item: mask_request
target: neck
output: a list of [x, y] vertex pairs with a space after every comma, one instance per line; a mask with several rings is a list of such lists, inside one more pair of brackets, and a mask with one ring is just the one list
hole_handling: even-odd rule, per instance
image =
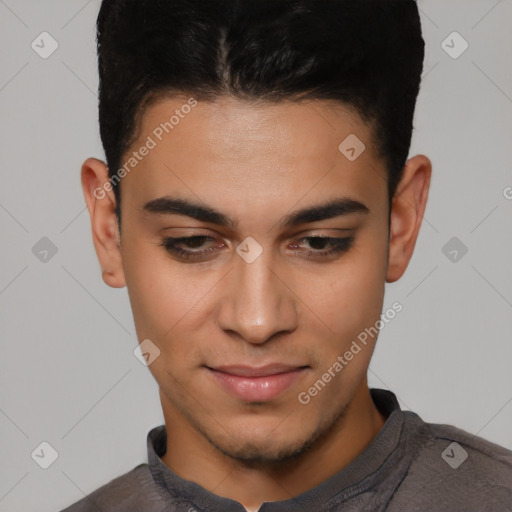
[[216, 495], [232, 499], [244, 505], [248, 512], [256, 512], [263, 502], [288, 500], [317, 486], [350, 464], [370, 443], [385, 423], [385, 419], [375, 406], [365, 380], [359, 388], [343, 414], [327, 433], [300, 456], [282, 464], [250, 467], [219, 452], [199, 433], [191, 428], [181, 416], [169, 415], [164, 412], [167, 434], [167, 451], [161, 460], [177, 474], [184, 479], [193, 481]]

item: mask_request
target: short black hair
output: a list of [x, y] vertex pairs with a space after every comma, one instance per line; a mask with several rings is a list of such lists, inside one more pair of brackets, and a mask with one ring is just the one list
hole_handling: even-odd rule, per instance
[[[155, 99], [176, 94], [188, 94], [198, 100], [210, 101], [227, 96], [254, 101], [335, 100], [353, 108], [372, 128], [377, 150], [386, 163], [390, 207], [408, 155], [412, 136], [414, 111], [423, 69], [424, 45], [416, 0], [103, 0], [97, 20], [97, 34], [99, 77], [99, 117], [100, 133], [111, 178], [121, 166], [123, 157], [137, 136], [137, 127], [146, 106]], [[117, 218], [120, 226], [120, 187], [114, 182]]]

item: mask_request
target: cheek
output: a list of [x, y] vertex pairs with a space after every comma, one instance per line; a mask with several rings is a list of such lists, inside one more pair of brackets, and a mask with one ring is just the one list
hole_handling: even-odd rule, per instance
[[359, 241], [357, 248], [341, 261], [339, 266], [333, 267], [332, 273], [323, 277], [319, 280], [311, 279], [305, 289], [314, 290], [312, 307], [329, 327], [338, 343], [342, 340], [349, 345], [351, 340], [357, 337], [360, 332], [374, 324], [379, 318], [382, 311], [385, 287], [386, 265], [386, 244], [371, 237], [366, 244], [364, 240]]
[[207, 322], [211, 321], [212, 303], [219, 278], [218, 273], [210, 271], [201, 272], [193, 267], [172, 261], [164, 249], [153, 244], [148, 244], [138, 251], [126, 251], [124, 258], [125, 274], [138, 340], [150, 339], [158, 346], [163, 357], [159, 364], [165, 359], [169, 363], [181, 362], [183, 366], [192, 365], [199, 359], [197, 339], [207, 338]]
[[319, 363], [312, 377], [302, 390], [303, 394], [299, 396], [299, 402], [308, 401], [317, 415], [321, 415], [327, 423], [329, 418], [325, 417], [324, 411], [329, 410], [339, 411], [332, 405], [346, 403], [355, 391], [361, 380], [366, 374], [378, 334], [376, 326], [382, 312], [385, 282], [385, 252], [380, 245], [372, 243], [372, 247], [360, 248], [357, 254], [352, 254], [351, 259], [346, 259], [344, 266], [336, 271], [335, 277], [322, 283], [324, 294], [318, 294], [315, 307], [323, 313], [323, 320], [331, 328], [330, 342], [323, 338], [316, 348]]
[[139, 339], [155, 337], [163, 340], [165, 335], [178, 321], [194, 298], [194, 291], [191, 286], [186, 286], [186, 276], [182, 274], [176, 266], [170, 265], [169, 260], [163, 248], [150, 244], [139, 243], [137, 251], [127, 242], [123, 258], [124, 271], [132, 310]]

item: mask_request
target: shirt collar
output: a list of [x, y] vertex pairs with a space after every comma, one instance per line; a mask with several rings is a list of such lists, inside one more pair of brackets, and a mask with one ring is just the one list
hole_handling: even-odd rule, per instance
[[[263, 503], [258, 512], [283, 512], [291, 510], [319, 510], [331, 499], [342, 492], [349, 496], [352, 489], [366, 477], [376, 472], [384, 463], [388, 463], [399, 442], [404, 421], [404, 415], [395, 396], [391, 391], [371, 388], [370, 393], [375, 404], [381, 413], [388, 419], [366, 449], [347, 466], [324, 482], [300, 495], [285, 501]], [[182, 478], [164, 464], [160, 457], [166, 453], [167, 439], [165, 425], [161, 425], [150, 430], [147, 437], [148, 465], [152, 475], [157, 484], [168, 491], [176, 500], [197, 506], [199, 510], [230, 512], [245, 512], [245, 508], [237, 501], [214, 494], [196, 483]]]

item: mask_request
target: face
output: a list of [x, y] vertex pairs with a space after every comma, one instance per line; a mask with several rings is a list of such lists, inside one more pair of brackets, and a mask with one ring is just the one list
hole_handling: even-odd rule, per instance
[[[228, 456], [241, 460], [278, 460], [297, 454], [340, 421], [349, 403], [363, 384], [376, 339], [371, 337], [355, 351], [353, 343], [364, 330], [376, 325], [382, 311], [385, 281], [390, 278], [388, 264], [388, 202], [385, 164], [375, 152], [370, 127], [347, 108], [329, 102], [254, 104], [233, 99], [191, 103], [186, 96], [157, 102], [145, 111], [139, 136], [125, 156], [125, 163], [138, 150], [137, 162], [122, 180], [120, 267], [111, 271], [119, 279], [114, 286], [127, 285], [139, 341], [149, 339], [161, 353], [148, 367], [159, 385], [165, 419], [179, 424]], [[161, 128], [175, 114], [172, 127]], [[338, 148], [350, 136], [353, 143]], [[343, 355], [352, 352], [350, 360]]]

